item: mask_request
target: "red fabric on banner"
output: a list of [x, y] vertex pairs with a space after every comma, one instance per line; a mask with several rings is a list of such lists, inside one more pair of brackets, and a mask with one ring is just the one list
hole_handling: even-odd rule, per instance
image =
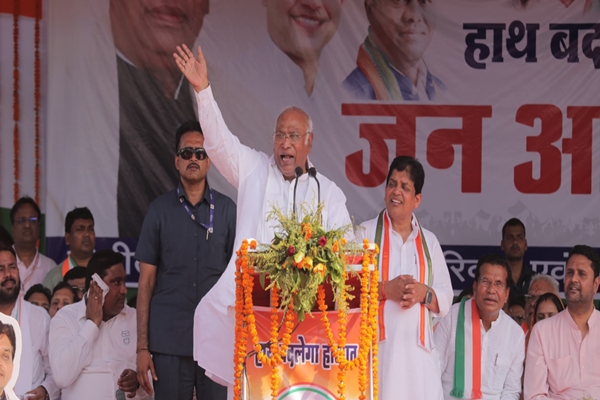
[[[19, 15], [26, 17], [35, 18], [36, 6], [35, 8], [36, 1], [42, 1], [40, 0], [20, 0], [19, 9]], [[14, 6], [14, 2], [10, 1], [4, 1], [0, 3], [0, 13], [13, 14]], [[40, 14], [40, 18], [44, 17]]]

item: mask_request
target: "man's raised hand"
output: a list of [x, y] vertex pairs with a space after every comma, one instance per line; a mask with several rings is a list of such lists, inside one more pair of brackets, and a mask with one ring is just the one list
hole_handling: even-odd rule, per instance
[[206, 62], [200, 46], [198, 48], [198, 58], [196, 58], [188, 47], [184, 44], [181, 46], [177, 46], [176, 51], [173, 56], [178, 67], [194, 88], [197, 93], [208, 87], [208, 74]]

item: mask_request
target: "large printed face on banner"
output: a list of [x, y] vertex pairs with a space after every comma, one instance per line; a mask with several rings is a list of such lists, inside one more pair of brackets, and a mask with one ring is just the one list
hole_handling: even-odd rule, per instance
[[297, 64], [317, 62], [322, 50], [335, 34], [339, 23], [343, 0], [262, 0], [267, 12], [267, 28], [270, 36], [274, 43]]
[[200, 33], [205, 16], [209, 10], [209, 0], [110, 0], [110, 8], [111, 24], [115, 44], [121, 53], [139, 67], [166, 69], [167, 64], [161, 65], [156, 65], [156, 56], [163, 57], [171, 55], [177, 45], [184, 43], [191, 45]]
[[392, 65], [407, 75], [405, 70], [418, 63], [431, 41], [434, 31], [436, 16], [435, 12], [436, 0], [366, 0], [365, 6], [373, 38], [378, 47], [386, 54]]
[[[295, 178], [295, 171], [296, 167], [301, 167], [305, 172], [308, 154], [310, 153], [312, 148], [313, 134], [308, 132], [308, 121], [307, 116], [303, 111], [293, 109], [284, 111], [277, 119], [275, 134], [281, 134], [286, 135], [284, 141], [278, 140], [274, 137], [274, 158], [278, 167], [285, 179], [290, 181]], [[291, 138], [294, 137], [298, 137], [297, 141]]]

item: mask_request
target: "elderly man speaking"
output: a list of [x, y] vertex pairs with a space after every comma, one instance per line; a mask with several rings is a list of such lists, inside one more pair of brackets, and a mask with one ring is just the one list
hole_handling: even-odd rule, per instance
[[[308, 176], [307, 171], [313, 167], [308, 158], [313, 142], [313, 130], [311, 118], [302, 110], [296, 107], [288, 107], [277, 118], [273, 141], [274, 147], [272, 156], [252, 149], [240, 143], [239, 139], [230, 132], [215, 101], [209, 84], [207, 67], [202, 51], [198, 47], [198, 58], [183, 44], [174, 55], [176, 63], [194, 88], [198, 105], [198, 117], [204, 132], [205, 139], [204, 146], [213, 163], [224, 177], [238, 190], [237, 206], [238, 212], [237, 230], [234, 248], [238, 248], [244, 238], [254, 238], [260, 242], [269, 243], [274, 237], [274, 224], [266, 221], [272, 206], [277, 206], [284, 214], [291, 214], [295, 200], [300, 204], [312, 205], [315, 209], [319, 191], [317, 180]], [[194, 357], [212, 379], [231, 387], [233, 378], [234, 318], [227, 315], [227, 308], [235, 304], [235, 290], [234, 279], [235, 261], [233, 257], [221, 279], [201, 301], [196, 311], [196, 328], [194, 340]], [[346, 199], [341, 190], [331, 181], [317, 172], [316, 177], [320, 183], [320, 196], [325, 205], [322, 216], [325, 229], [339, 228], [351, 223], [346, 206]]]

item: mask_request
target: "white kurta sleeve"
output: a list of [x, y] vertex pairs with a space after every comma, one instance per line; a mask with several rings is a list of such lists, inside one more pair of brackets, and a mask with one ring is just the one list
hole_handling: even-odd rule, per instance
[[46, 390], [49, 396], [50, 400], [56, 400], [60, 395], [60, 390], [54, 380], [49, 359], [49, 341], [50, 319], [49, 315], [44, 314], [42, 321], [37, 320], [37, 326], [41, 329], [36, 329], [31, 332], [32, 336], [35, 335], [40, 344], [40, 350], [45, 376], [41, 384]]
[[[432, 250], [433, 278], [432, 287], [436, 294], [439, 308], [439, 313], [432, 313], [434, 316], [442, 318], [448, 313], [451, 308], [454, 294], [448, 269], [442, 249], [436, 237], [433, 234], [427, 235], [433, 238], [432, 242], [428, 236], [427, 240]], [[426, 235], [431, 232], [425, 232]]]
[[440, 369], [442, 373], [446, 370], [448, 365], [449, 359], [449, 355], [451, 352], [452, 343], [449, 342], [452, 340], [452, 315], [448, 314], [443, 318], [441, 319], [436, 328], [434, 334], [434, 339], [435, 347], [439, 354], [440, 364]]
[[242, 144], [238, 138], [229, 130], [225, 122], [218, 106], [213, 96], [211, 86], [195, 94], [198, 106], [198, 116], [205, 140], [204, 145], [208, 155], [219, 171], [227, 180], [231, 184], [237, 189], [239, 189], [239, 184], [259, 165], [261, 158], [260, 153]]
[[524, 345], [525, 341], [525, 337], [520, 331], [516, 343], [514, 341], [514, 355], [511, 361], [511, 365], [506, 378], [505, 384], [500, 397], [501, 400], [519, 400], [522, 388], [521, 379], [523, 375], [523, 366], [525, 355], [525, 349]]
[[98, 337], [99, 329], [93, 321], [87, 319], [80, 330], [76, 320], [72, 321], [66, 318], [64, 313], [59, 313], [51, 320], [49, 340], [49, 357], [55, 383], [61, 388], [69, 387], [78, 377], [83, 369], [91, 363], [94, 342]]

